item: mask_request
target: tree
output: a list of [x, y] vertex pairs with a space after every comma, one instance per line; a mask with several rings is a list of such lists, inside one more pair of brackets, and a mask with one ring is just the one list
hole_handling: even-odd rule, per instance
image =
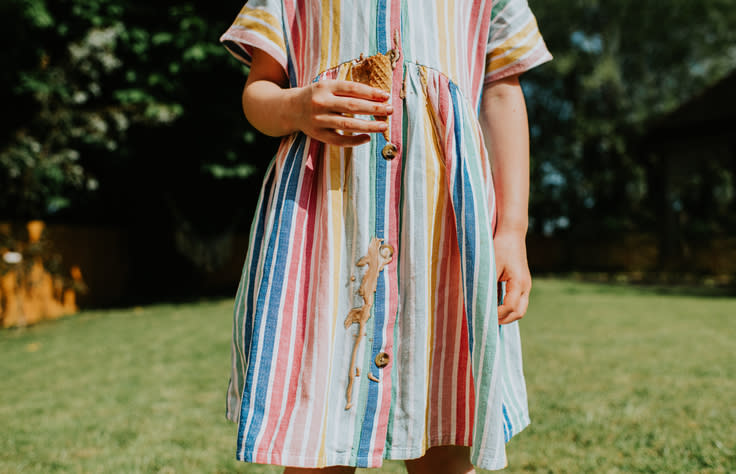
[[140, 1], [78, 0], [9, 0], [0, 7], [0, 30], [9, 44], [18, 42], [9, 38], [24, 37], [18, 48], [5, 48], [0, 56], [3, 65], [0, 75], [0, 100], [23, 113], [2, 118], [4, 136], [0, 135], [0, 212], [9, 217], [49, 217], [73, 204], [78, 215], [81, 209], [94, 207], [101, 197], [129, 194], [120, 182], [122, 175], [139, 182], [141, 174], [158, 181], [149, 185], [171, 195], [192, 193], [177, 186], [167, 186], [172, 170], [176, 170], [177, 182], [185, 185], [211, 180], [244, 180], [258, 168], [246, 158], [248, 149], [258, 145], [255, 132], [247, 127], [237, 104], [238, 91], [219, 87], [222, 77], [244, 79], [217, 40], [236, 8], [226, 9], [186, 2], [165, 1], [153, 3]]
[[671, 110], [734, 68], [736, 64], [736, 2], [732, 0], [673, 0], [665, 2], [578, 0], [530, 1], [555, 61], [524, 77], [533, 125], [533, 192], [531, 206], [533, 232], [560, 232], [582, 237], [601, 232], [614, 235], [637, 229], [654, 229], [658, 220], [655, 190], [651, 189], [646, 163], [638, 154], [637, 141], [653, 119]]

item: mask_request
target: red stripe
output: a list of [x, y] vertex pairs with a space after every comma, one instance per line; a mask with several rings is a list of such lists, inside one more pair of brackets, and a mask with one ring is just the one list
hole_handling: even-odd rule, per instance
[[[314, 181], [318, 171], [316, 167], [320, 160], [317, 154], [319, 146], [316, 142], [312, 142], [306, 160], [302, 181], [302, 190], [299, 205], [298, 222], [300, 226], [306, 227], [305, 232], [298, 234], [295, 241], [301, 243], [296, 248], [301, 249], [300, 254], [304, 255], [302, 271], [299, 275], [299, 280], [293, 280], [289, 287], [301, 284], [299, 298], [294, 298], [290, 312], [284, 312], [284, 316], [291, 314], [290, 320], [294, 320], [296, 335], [294, 342], [292, 370], [289, 374], [286, 386], [287, 397], [286, 406], [282, 420], [275, 433], [275, 440], [272, 455], [272, 463], [281, 464], [285, 437], [294, 409], [297, 393], [298, 380], [301, 369], [302, 354], [304, 345], [307, 314], [307, 303], [309, 294], [312, 264], [313, 241], [303, 238], [313, 235], [315, 223], [317, 195], [317, 188]], [[297, 299], [300, 303], [298, 312], [294, 314], [293, 309], [296, 305]], [[291, 270], [296, 274], [297, 268], [295, 260]]]
[[[328, 147], [317, 141], [313, 141], [309, 151], [319, 157], [321, 169], [318, 192], [321, 198], [317, 224], [318, 228], [314, 236], [315, 246], [319, 245], [317, 258], [323, 271], [316, 273], [309, 283], [314, 290], [307, 320], [309, 324], [309, 334], [307, 338], [308, 353], [304, 363], [302, 378], [302, 391], [300, 396], [307, 400], [308, 405], [302, 409], [302, 419], [306, 422], [308, 410], [313, 412], [309, 426], [304, 425], [302, 433], [304, 437], [299, 444], [306, 443], [306, 456], [316, 456], [319, 451], [326, 406], [328, 384], [325, 383], [327, 371], [326, 364], [330, 362], [332, 342], [330, 338], [333, 316], [332, 297], [338, 289], [334, 288], [332, 271], [324, 271], [324, 266], [331, 262], [330, 255], [340, 256], [334, 245], [330, 217], [331, 197], [329, 192], [331, 159]], [[320, 80], [335, 79], [338, 71], [334, 68], [321, 76]]]
[[[329, 48], [330, 44], [326, 45], [321, 44], [320, 32], [322, 26], [320, 22], [321, 18], [321, 2], [317, 1], [310, 1], [309, 5], [312, 11], [309, 20], [311, 20], [309, 27], [311, 30], [312, 36], [311, 43], [312, 47], [307, 47], [306, 49], [311, 51], [312, 55], [309, 59], [310, 63], [305, 66], [305, 71], [317, 71], [320, 73], [323, 71], [319, 71], [320, 64], [321, 48]], [[305, 84], [309, 83], [311, 78], [305, 76]], [[320, 45], [320, 47], [313, 46], [315, 45]]]
[[282, 13], [285, 21], [284, 28], [286, 30], [287, 40], [287, 52], [290, 56], [291, 60], [296, 63], [292, 65], [297, 76], [295, 79], [297, 85], [301, 84], [299, 75], [302, 70], [301, 66], [299, 64], [299, 59], [298, 52], [302, 51], [302, 40], [299, 32], [297, 23], [298, 19], [296, 16], [295, 3], [291, 1], [282, 2], [283, 9]]
[[[386, 315], [383, 350], [390, 354], [394, 354], [393, 334], [398, 308], [398, 291], [399, 229], [399, 220], [401, 189], [401, 163], [404, 158], [402, 138], [403, 116], [403, 100], [400, 96], [403, 82], [403, 69], [404, 57], [401, 34], [401, 0], [391, 0], [390, 13], [389, 44], [401, 50], [401, 55], [393, 70], [392, 99], [394, 110], [390, 120], [391, 132], [391, 142], [397, 146], [397, 157], [388, 162], [389, 182], [386, 190], [390, 204], [388, 209], [386, 227], [387, 242], [395, 248], [392, 262], [383, 270], [388, 271], [387, 278], [388, 311]], [[392, 386], [391, 373], [393, 364], [391, 361], [382, 371], [380, 412], [378, 413], [374, 447], [372, 454], [373, 462], [379, 466], [383, 460], [391, 403], [391, 394]], [[394, 44], [394, 34], [398, 35], [398, 45]]]
[[[435, 328], [435, 346], [431, 376], [431, 419], [437, 420], [430, 429], [430, 441], [434, 444], [465, 444], [472, 421], [472, 408], [467, 407], [466, 399], [474, 399], [472, 376], [469, 370], [468, 328], [465, 313], [461, 273], [461, 257], [457, 243], [456, 224], [451, 208], [447, 206], [444, 218], [444, 238], [441, 280], [438, 284], [438, 301]], [[454, 116], [447, 77], [437, 73], [431, 82], [430, 103], [439, 112], [443, 138], [447, 187], [446, 202], [450, 203], [452, 186], [451, 179], [454, 167], [457, 166], [455, 153]], [[453, 372], [457, 372], [457, 380], [453, 379]], [[456, 415], [452, 418], [453, 409]]]
[[440, 429], [439, 421], [441, 414], [440, 404], [441, 388], [441, 369], [442, 353], [444, 349], [443, 338], [444, 310], [447, 306], [448, 277], [450, 264], [449, 257], [446, 252], [447, 247], [446, 241], [451, 232], [448, 228], [448, 212], [447, 205], [449, 196], [438, 196], [444, 202], [440, 210], [442, 225], [437, 230], [445, 230], [440, 238], [440, 245], [438, 252], [436, 295], [433, 307], [434, 311], [434, 323], [433, 327], [432, 354], [430, 377], [430, 385], [428, 407], [429, 414], [427, 424], [427, 431], [431, 441], [439, 437]]
[[470, 90], [474, 92], [473, 103], [477, 103], [479, 98], [484, 74], [485, 74], [485, 55], [490, 28], [490, 24], [493, 0], [486, 0], [483, 6], [483, 11], [480, 11], [480, 0], [474, 2], [473, 14], [469, 25], [475, 25], [479, 17], [482, 18], [479, 28], [479, 37], [474, 50], [473, 45], [474, 38], [470, 35], [471, 28], [469, 31], [468, 54], [472, 55], [470, 59], [475, 66], [471, 73], [472, 82]]
[[[456, 435], [452, 443], [463, 444], [466, 438], [466, 430], [468, 426], [466, 399], [469, 391], [474, 391], [470, 382], [469, 359], [468, 329], [467, 320], [465, 314], [465, 306], [463, 303], [461, 314], [455, 315], [461, 319], [460, 336], [460, 341], [459, 346], [454, 348], [459, 353], [458, 368], [459, 381], [457, 381], [456, 406], [457, 417], [456, 422]], [[458, 284], [460, 289], [462, 283], [458, 277]]]

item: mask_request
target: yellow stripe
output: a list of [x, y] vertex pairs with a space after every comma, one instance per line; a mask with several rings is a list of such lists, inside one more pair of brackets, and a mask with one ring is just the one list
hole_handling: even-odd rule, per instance
[[[341, 275], [340, 269], [341, 261], [341, 251], [343, 231], [342, 219], [343, 213], [343, 187], [341, 172], [345, 161], [341, 155], [341, 147], [327, 145], [323, 145], [325, 152], [324, 157], [327, 161], [328, 183], [326, 200], [330, 203], [331, 225], [330, 234], [333, 240], [332, 245], [334, 259], [332, 267], [333, 283], [334, 287], [339, 288], [340, 284], [339, 279]], [[337, 314], [339, 291], [332, 291], [333, 299], [332, 306], [335, 310], [333, 314], [331, 341], [335, 341], [335, 329], [347, 315], [341, 315]], [[326, 466], [326, 448], [325, 450], [327, 414], [325, 412], [323, 423], [323, 434], [318, 455], [318, 466]], [[338, 70], [337, 80], [345, 80], [349, 69], [349, 65], [345, 65]], [[329, 354], [329, 362], [328, 380], [332, 380], [332, 367], [333, 353]]]
[[521, 30], [512, 36], [506, 39], [490, 53], [493, 57], [500, 55], [507, 50], [511, 49], [522, 41], [522, 39], [529, 35], [533, 30], [537, 29], [537, 25], [535, 20], [531, 19]]
[[[461, 44], [457, 40], [457, 36], [458, 32], [456, 26], [457, 26], [456, 19], [456, 8], [457, 6], [455, 1], [451, 0], [448, 7], [449, 11], [449, 30], [452, 45]], [[448, 69], [449, 75], [454, 81], [457, 78], [459, 70], [459, 56], [462, 52], [456, 50], [454, 54], [450, 54], [452, 65], [451, 69]]]
[[[435, 121], [436, 112], [432, 108], [430, 101], [426, 98], [427, 82], [426, 71], [420, 67], [420, 75], [422, 82], [423, 99], [426, 104], [421, 119], [425, 131], [426, 161], [431, 167], [427, 166], [426, 188], [427, 192], [427, 223], [434, 222], [427, 228], [432, 229], [432, 233], [427, 235], [428, 240], [427, 246], [431, 272], [428, 277], [427, 302], [427, 308], [436, 308], [434, 301], [436, 297], [438, 274], [437, 267], [440, 248], [440, 242], [444, 229], [445, 206], [447, 199], [445, 183], [445, 169], [438, 130]], [[429, 355], [426, 377], [427, 383], [427, 399], [429, 399], [430, 390], [431, 364], [434, 352], [434, 335], [435, 313], [431, 309], [429, 313], [427, 336], [426, 342]], [[425, 428], [422, 441], [423, 450], [427, 449], [428, 445], [429, 411], [425, 410]]]
[[268, 24], [273, 28], [278, 31], [282, 30], [282, 25], [280, 20], [274, 15], [266, 10], [258, 9], [251, 8], [247, 6], [244, 6], [239, 13], [236, 23], [242, 18], [252, 18], [260, 20]]
[[508, 52], [508, 54], [491, 60], [486, 67], [486, 73], [488, 73], [511, 65], [516, 62], [530, 51], [536, 48], [540, 44], [541, 36], [538, 30], [536, 33], [526, 44], [520, 45], [515, 48], [511, 48], [504, 50], [499, 49], [495, 50], [491, 53], [491, 57], [494, 57], [497, 51]]
[[[448, 71], [447, 49], [450, 47], [447, 38], [447, 33], [444, 21], [447, 17], [447, 13], [445, 10], [444, 14], [440, 13], [438, 8], [436, 12], [437, 29], [435, 30], [439, 32], [439, 39], [440, 65], [442, 71]], [[446, 8], [447, 6], [447, 2], [438, 2]], [[433, 2], [437, 9], [437, 2]]]
[[[335, 32], [341, 31], [340, 27], [341, 17], [341, 13], [340, 8], [341, 0], [334, 0], [333, 4], [331, 17], [332, 19], [332, 31]], [[331, 67], [339, 62], [339, 35], [334, 33], [332, 35], [332, 44], [331, 53], [332, 51], [330, 66]]]
[[330, 0], [321, 0], [321, 20], [320, 25], [324, 25], [321, 28], [321, 37], [320, 44], [324, 46], [320, 50], [320, 65], [318, 71], [322, 72], [326, 69], [330, 52], [326, 45], [330, 45], [329, 36], [331, 33], [330, 29], [326, 26], [332, 24], [329, 17], [330, 13]]
[[[449, 200], [445, 184], [446, 169], [439, 159], [441, 177], [438, 181], [437, 198], [435, 202], [434, 218], [434, 222], [431, 226], [434, 230], [431, 254], [431, 308], [429, 320], [427, 346], [429, 349], [430, 364], [427, 369], [427, 376], [429, 381], [431, 376], [431, 365], [435, 350], [435, 331], [434, 329], [436, 316], [435, 311], [438, 306], [435, 302], [439, 275], [438, 268], [441, 239], [445, 229], [445, 218], [447, 204]], [[429, 142], [434, 145], [436, 156], [441, 157], [441, 152], [438, 148], [437, 137]], [[432, 387], [428, 384], [428, 393]]]
[[247, 17], [238, 17], [233, 25], [238, 26], [257, 33], [265, 37], [282, 51], [286, 54], [286, 48], [284, 40], [282, 36], [266, 26], [264, 24]]
[[[434, 221], [433, 208], [437, 206], [436, 191], [432, 185], [436, 175], [433, 165], [433, 173], [430, 174], [428, 166], [427, 171], [426, 187], [427, 189], [427, 210], [426, 223]], [[434, 320], [434, 311], [429, 311], [427, 338], [426, 342], [429, 354], [426, 377], [427, 384], [426, 395], [426, 399], [429, 400], [431, 373], [432, 351], [432, 336]], [[431, 271], [427, 279], [427, 308], [434, 308], [433, 300], [434, 302], [436, 283], [436, 271]], [[435, 139], [430, 133], [430, 129], [435, 130], [431, 123], [432, 118], [427, 112], [423, 118], [425, 134], [424, 142], [427, 147], [434, 143]], [[425, 427], [422, 442], [422, 450], [425, 452], [428, 447], [428, 432], [429, 410], [425, 408]], [[435, 235], [428, 231], [427, 236], [427, 248], [429, 251], [429, 258], [431, 264], [434, 248], [430, 240], [434, 240]], [[427, 164], [437, 165], [435, 161], [426, 160]], [[428, 225], [427, 228], [435, 230], [436, 234], [436, 229]], [[425, 94], [424, 101], [429, 105]], [[430, 195], [430, 187], [432, 187], [432, 192]]]

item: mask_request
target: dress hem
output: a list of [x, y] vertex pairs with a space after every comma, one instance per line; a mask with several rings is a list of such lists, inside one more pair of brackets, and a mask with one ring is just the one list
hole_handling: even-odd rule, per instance
[[[404, 461], [419, 458], [424, 455], [429, 448], [440, 446], [471, 446], [459, 441], [451, 442], [441, 439], [432, 439], [426, 449], [419, 447], [394, 447], [386, 449], [383, 457], [357, 457], [351, 462], [351, 453], [335, 453], [331, 455], [326, 455], [321, 461], [318, 457], [282, 452], [276, 455], [272, 452], [260, 450], [247, 450], [238, 452], [235, 457], [237, 461], [249, 463], [292, 467], [305, 468], [321, 468], [335, 466], [347, 466], [359, 468], [382, 468], [384, 460], [393, 461]], [[471, 461], [475, 467], [487, 470], [501, 470], [508, 467], [508, 461], [502, 449], [503, 456], [499, 457], [495, 454], [483, 456]], [[526, 418], [518, 431], [511, 436], [510, 440], [530, 425], [530, 419]]]

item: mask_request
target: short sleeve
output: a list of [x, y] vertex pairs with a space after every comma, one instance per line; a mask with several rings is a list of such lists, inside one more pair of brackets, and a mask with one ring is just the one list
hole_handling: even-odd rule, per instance
[[492, 9], [489, 34], [486, 52], [484, 83], [488, 83], [502, 78], [520, 73], [551, 60], [552, 56], [547, 48], [538, 28], [537, 22], [526, 0], [495, 0]]
[[233, 23], [220, 38], [220, 42], [229, 50], [232, 55], [245, 64], [250, 66], [254, 47], [263, 50], [276, 60], [288, 74], [287, 63], [287, 51], [282, 19], [282, 7], [281, 0], [250, 0], [243, 7]]

